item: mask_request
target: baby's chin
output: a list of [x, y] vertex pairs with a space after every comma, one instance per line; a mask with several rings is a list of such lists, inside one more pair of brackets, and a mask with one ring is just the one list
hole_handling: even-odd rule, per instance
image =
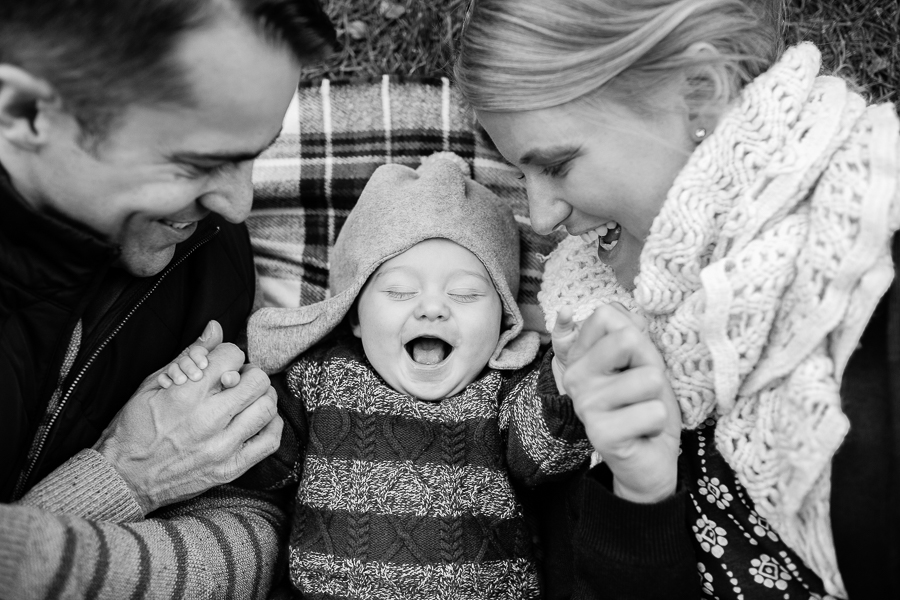
[[448, 384], [444, 386], [438, 385], [420, 385], [410, 386], [411, 390], [404, 392], [419, 400], [429, 402], [437, 402], [456, 395], [460, 393], [476, 379], [474, 377], [466, 381], [452, 385]]

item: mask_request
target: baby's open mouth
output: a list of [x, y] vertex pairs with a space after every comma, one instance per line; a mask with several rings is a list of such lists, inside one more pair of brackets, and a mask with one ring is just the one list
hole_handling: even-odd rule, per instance
[[448, 357], [454, 348], [451, 345], [441, 339], [434, 337], [424, 337], [417, 337], [405, 344], [406, 351], [410, 355], [414, 362], [425, 365], [434, 365], [440, 363]]

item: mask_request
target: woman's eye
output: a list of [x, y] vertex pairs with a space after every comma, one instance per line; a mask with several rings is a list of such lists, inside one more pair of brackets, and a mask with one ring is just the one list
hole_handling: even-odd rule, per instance
[[519, 173], [516, 177], [516, 179], [520, 180], [524, 180], [525, 178], [525, 177], [524, 173]]
[[568, 163], [568, 160], [563, 162], [546, 166], [543, 170], [543, 174], [544, 174], [550, 177], [556, 177], [562, 175]]

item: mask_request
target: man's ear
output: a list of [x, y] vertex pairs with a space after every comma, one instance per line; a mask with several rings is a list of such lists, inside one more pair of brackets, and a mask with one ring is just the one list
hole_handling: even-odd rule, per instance
[[8, 64], [0, 64], [0, 136], [9, 143], [26, 150], [33, 150], [43, 145], [47, 139], [47, 119], [41, 119], [42, 113], [53, 107], [59, 108], [61, 103], [59, 96], [50, 84], [19, 67]]

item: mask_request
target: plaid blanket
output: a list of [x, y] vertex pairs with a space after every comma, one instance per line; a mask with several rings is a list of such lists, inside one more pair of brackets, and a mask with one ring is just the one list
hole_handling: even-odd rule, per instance
[[338, 232], [374, 170], [384, 163], [398, 163], [416, 168], [424, 157], [438, 151], [453, 151], [471, 164], [474, 179], [488, 187], [511, 205], [521, 230], [521, 285], [518, 299], [527, 329], [544, 331], [544, 322], [537, 300], [544, 257], [554, 248], [560, 237], [540, 237], [530, 229], [525, 192], [516, 170], [503, 160], [447, 79], [404, 82], [386, 76], [378, 83], [337, 83], [326, 80], [299, 88], [288, 110], [279, 139], [254, 163], [254, 205], [248, 222], [264, 305], [294, 307], [321, 301], [327, 297], [329, 257]]

